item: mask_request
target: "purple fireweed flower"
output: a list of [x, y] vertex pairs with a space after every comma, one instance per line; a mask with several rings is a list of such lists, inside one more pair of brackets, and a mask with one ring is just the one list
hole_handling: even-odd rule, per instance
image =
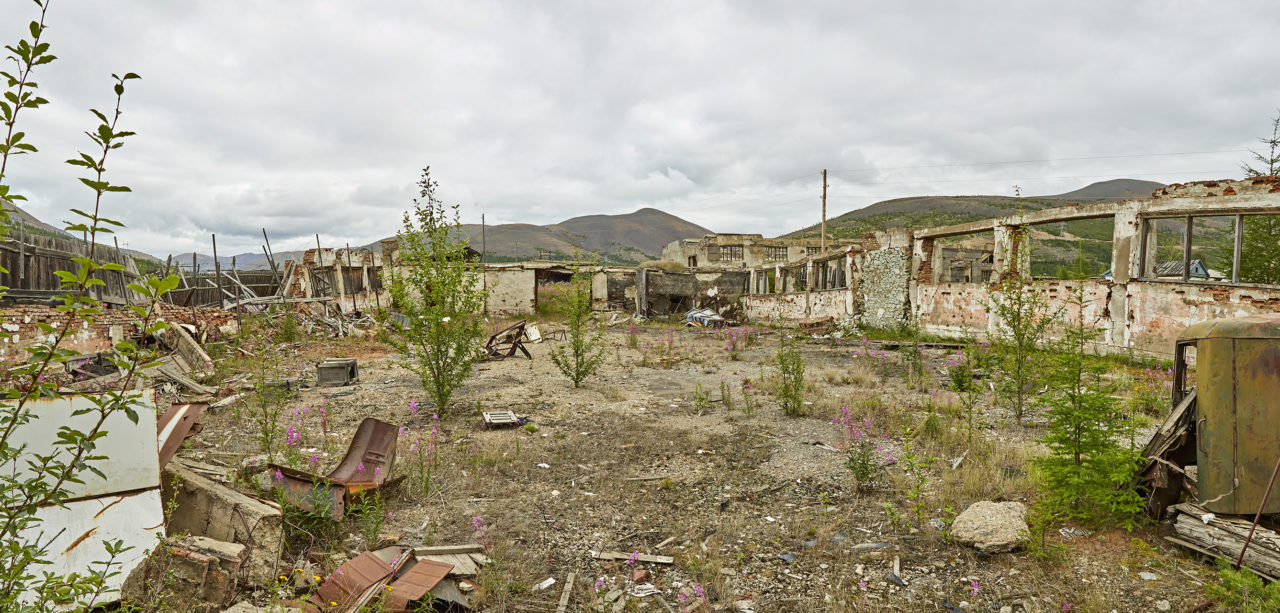
[[282, 481], [284, 477], [282, 473], [278, 468], [275, 472], [274, 476], [276, 481]]
[[419, 411], [418, 405], [416, 401], [409, 401], [409, 410], [410, 414], [415, 414]]
[[365, 471], [365, 467], [363, 463], [362, 462], [358, 464], [357, 468], [357, 472], [362, 473]]

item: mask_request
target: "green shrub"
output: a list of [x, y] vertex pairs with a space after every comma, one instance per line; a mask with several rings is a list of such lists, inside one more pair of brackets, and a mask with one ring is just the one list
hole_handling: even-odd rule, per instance
[[570, 291], [561, 298], [565, 315], [565, 320], [568, 336], [566, 342], [555, 347], [551, 352], [551, 359], [560, 371], [573, 382], [575, 388], [579, 387], [584, 380], [598, 369], [605, 359], [606, 351], [603, 334], [597, 330], [593, 332], [588, 329], [591, 320], [592, 310], [589, 273], [579, 272], [574, 275]]
[[387, 335], [387, 341], [401, 353], [404, 365], [417, 375], [434, 400], [439, 413], [444, 414], [455, 390], [461, 386], [482, 354], [480, 340], [484, 336], [483, 317], [487, 292], [476, 280], [476, 271], [466, 259], [466, 243], [460, 229], [458, 206], [446, 207], [436, 196], [437, 182], [431, 179], [429, 168], [425, 168], [418, 183], [420, 196], [414, 199], [414, 209], [404, 214], [402, 230], [398, 234], [401, 266], [384, 266], [386, 285], [403, 318], [397, 324], [387, 323], [399, 332]]
[[1214, 561], [1218, 569], [1219, 583], [1206, 586], [1206, 595], [1218, 601], [1226, 611], [1246, 611], [1252, 613], [1280, 613], [1280, 583], [1266, 583], [1254, 573], [1246, 569], [1234, 570], [1232, 564], [1223, 558], [1218, 558]]
[[798, 339], [784, 333], [780, 337], [780, 344], [776, 357], [775, 366], [778, 372], [779, 381], [775, 393], [779, 400], [784, 414], [792, 416], [804, 415], [805, 365], [805, 360], [800, 351]]
[[1019, 424], [1039, 382], [1037, 378], [1043, 367], [1042, 341], [1061, 312], [1051, 308], [1045, 296], [1034, 288], [1032, 284], [1016, 276], [1010, 276], [997, 284], [989, 309], [998, 323], [993, 339], [993, 345], [1003, 376], [996, 378], [996, 390]]

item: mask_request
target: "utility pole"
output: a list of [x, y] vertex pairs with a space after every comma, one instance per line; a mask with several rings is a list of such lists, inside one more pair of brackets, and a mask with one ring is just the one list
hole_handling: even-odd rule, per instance
[[485, 230], [486, 226], [485, 221], [485, 216], [482, 212], [482, 225], [480, 258], [480, 262], [483, 263], [485, 260], [486, 249], [485, 238]]
[[826, 225], [826, 211], [827, 189], [827, 170], [823, 168], [822, 173], [823, 180], [822, 191], [822, 209], [821, 226], [820, 249], [821, 252], [825, 253]]

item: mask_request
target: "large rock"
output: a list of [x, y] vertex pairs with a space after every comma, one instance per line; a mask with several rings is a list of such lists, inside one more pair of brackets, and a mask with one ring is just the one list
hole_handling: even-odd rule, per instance
[[1029, 528], [1026, 522], [1027, 508], [1020, 502], [1001, 502], [981, 501], [972, 504], [954, 520], [950, 532], [951, 538], [955, 541], [973, 546], [980, 552], [989, 553], [1007, 552], [1013, 550], [1025, 536]]

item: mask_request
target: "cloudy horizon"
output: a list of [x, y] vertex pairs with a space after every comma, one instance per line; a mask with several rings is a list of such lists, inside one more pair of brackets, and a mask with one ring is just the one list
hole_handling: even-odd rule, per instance
[[[616, 214], [654, 207], [720, 232], [784, 233], [818, 222], [822, 168], [829, 169], [829, 217], [890, 198], [925, 195], [1061, 193], [1114, 177], [1170, 182], [1235, 178], [1280, 106], [1280, 85], [1268, 83], [1271, 35], [1280, 20], [1264, 3], [1083, 2], [1071, 6], [1023, 3], [661, 3], [515, 2], [264, 3], [52, 2], [46, 39], [59, 59], [33, 75], [51, 104], [20, 117], [20, 127], [42, 152], [10, 161], [8, 181], [31, 200], [21, 206], [54, 226], [92, 200], [65, 159], [88, 147], [89, 109], [111, 104], [110, 73], [137, 72], [125, 95], [121, 127], [139, 133], [109, 159], [109, 178], [135, 191], [106, 196], [104, 213], [125, 223], [120, 244], [159, 255], [209, 249], [209, 234], [217, 233], [220, 253], [258, 252], [264, 226], [276, 250], [304, 249], [315, 243], [360, 245], [395, 233], [421, 168], [429, 165], [446, 201], [460, 203], [464, 222], [547, 224], [586, 214]], [[0, 14], [0, 41], [13, 45], [39, 10], [30, 1], [4, 0]]]

